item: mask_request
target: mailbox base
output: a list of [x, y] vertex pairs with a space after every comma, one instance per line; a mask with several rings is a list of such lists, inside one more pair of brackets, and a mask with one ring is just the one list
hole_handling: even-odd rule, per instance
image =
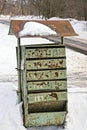
[[67, 112], [66, 111], [62, 112], [55, 112], [41, 113], [34, 113], [28, 114], [27, 118], [28, 117], [27, 119], [29, 120], [26, 121], [24, 125], [27, 127], [32, 127], [45, 126], [58, 125], [59, 126], [64, 124], [65, 122], [65, 120]]

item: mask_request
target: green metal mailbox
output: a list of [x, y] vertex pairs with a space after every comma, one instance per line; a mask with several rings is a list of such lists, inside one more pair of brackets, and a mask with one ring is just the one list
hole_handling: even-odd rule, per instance
[[19, 82], [18, 91], [19, 101], [23, 101], [23, 110], [24, 124], [26, 127], [30, 126], [34, 126], [55, 125], [60, 125], [64, 124], [67, 112], [67, 101], [68, 103], [67, 94], [67, 84], [66, 63], [66, 53], [65, 46], [63, 43], [63, 36], [69, 36], [76, 35], [69, 22], [67, 21], [38, 21], [40, 22], [47, 25], [48, 26], [55, 27], [58, 34], [58, 36], [62, 37], [60, 43], [43, 44], [31, 45], [26, 45], [20, 46], [20, 39], [18, 36], [18, 32], [20, 31], [20, 27], [24, 25], [27, 21], [17, 21], [17, 20], [11, 22], [10, 30], [9, 34], [14, 34], [17, 36], [18, 40], [17, 54], [18, 72], [18, 84]]
[[31, 46], [22, 46], [21, 49], [21, 59], [23, 64], [22, 67], [23, 68], [21, 76], [22, 88], [22, 99], [24, 103], [24, 112], [25, 126], [33, 126], [52, 125], [60, 125], [64, 123], [65, 118], [67, 111], [67, 86], [66, 67], [66, 63], [65, 46], [60, 44], [55, 44], [57, 43], [53, 44], [48, 44]]

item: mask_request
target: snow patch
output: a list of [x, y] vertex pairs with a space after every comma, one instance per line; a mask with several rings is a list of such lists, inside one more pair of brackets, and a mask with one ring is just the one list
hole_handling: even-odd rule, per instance
[[23, 30], [19, 32], [19, 37], [30, 35], [31, 36], [40, 36], [53, 35], [57, 35], [57, 33], [47, 26], [43, 24], [36, 22], [29, 22], [25, 23]]
[[4, 83], [0, 82], [0, 130], [26, 130], [23, 126], [22, 109], [21, 111], [22, 107], [22, 103], [18, 104], [18, 99], [15, 87], [16, 86], [12, 84], [14, 83], [7, 83], [9, 82]]

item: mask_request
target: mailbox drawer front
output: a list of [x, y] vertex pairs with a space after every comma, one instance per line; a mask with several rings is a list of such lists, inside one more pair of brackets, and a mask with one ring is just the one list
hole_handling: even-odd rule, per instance
[[66, 67], [66, 63], [65, 59], [61, 58], [62, 59], [49, 59], [35, 60], [27, 60], [26, 63], [26, 68], [27, 70], [34, 69], [48, 69], [61, 68], [65, 68]]
[[43, 58], [56, 57], [61, 57], [65, 56], [65, 48], [63, 47], [59, 48], [44, 48], [30, 49], [26, 49], [26, 58]]
[[27, 80], [27, 81], [36, 80], [47, 80], [58, 79], [62, 79], [66, 78], [66, 70], [47, 70], [43, 71], [30, 71], [28, 72], [27, 70], [27, 78], [26, 76]]
[[66, 90], [67, 88], [67, 82], [65, 81], [59, 80], [61, 81], [49, 81], [35, 82], [28, 82], [27, 85], [28, 91], [39, 90], [56, 90], [57, 91], [62, 90]]
[[47, 102], [52, 101], [58, 101], [67, 100], [67, 93], [65, 92], [51, 92], [47, 93], [43, 93], [29, 94], [28, 97], [28, 102], [31, 103], [40, 102], [49, 101]]
[[27, 126], [32, 126], [30, 127], [34, 126], [32, 127], [37, 126], [37, 127], [40, 126], [47, 126], [45, 125], [49, 126], [52, 125], [50, 126], [54, 125], [58, 125], [56, 126], [60, 125], [59, 126], [64, 124], [64, 122], [66, 115], [67, 112], [65, 111], [63, 112], [51, 112], [37, 113], [29, 114], [28, 117], [27, 121], [28, 120]]

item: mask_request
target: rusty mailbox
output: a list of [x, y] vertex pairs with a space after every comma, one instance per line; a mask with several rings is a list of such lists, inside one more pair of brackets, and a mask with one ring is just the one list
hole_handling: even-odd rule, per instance
[[[67, 94], [67, 86], [66, 65], [66, 57], [65, 46], [63, 43], [63, 37], [66, 36], [71, 36], [76, 35], [76, 34], [68, 21], [43, 21], [45, 20], [36, 21], [34, 22], [39, 22], [48, 26], [57, 32], [57, 36], [61, 36], [61, 42], [59, 43], [44, 44], [30, 45], [26, 45], [20, 46], [20, 37], [18, 37], [18, 34], [23, 27], [26, 22], [29, 22], [25, 20], [14, 20], [12, 21], [11, 22], [10, 29], [9, 33], [12, 34], [16, 35], [18, 39], [17, 55], [18, 71], [18, 91], [19, 101], [23, 101], [23, 110], [24, 124], [26, 127], [30, 126], [34, 126], [55, 125], [60, 125], [64, 124], [65, 119], [67, 112], [67, 101], [68, 103]], [[49, 37], [47, 36], [43, 36], [47, 38]]]

